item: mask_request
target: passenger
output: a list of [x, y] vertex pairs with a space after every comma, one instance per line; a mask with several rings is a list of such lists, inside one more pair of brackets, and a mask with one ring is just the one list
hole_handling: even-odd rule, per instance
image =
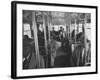
[[91, 44], [89, 40], [87, 39], [86, 39], [85, 52], [82, 57], [83, 59], [84, 65], [88, 66], [92, 64], [90, 63], [91, 61]]
[[73, 30], [71, 34], [71, 39], [74, 40], [75, 38], [75, 30]]
[[62, 41], [65, 37], [65, 32], [63, 27], [60, 27], [59, 34], [60, 41]]
[[87, 65], [91, 65], [91, 44], [90, 40], [87, 40], [88, 45], [87, 43], [88, 47], [87, 54], [87, 61], [89, 64]]
[[38, 41], [39, 47], [40, 55], [45, 55], [45, 44], [44, 33], [43, 26], [41, 25], [37, 28], [38, 30]]
[[61, 41], [63, 38], [63, 27], [60, 27], [60, 30], [58, 31], [59, 33], [59, 37]]
[[54, 40], [56, 37], [56, 32], [54, 28], [55, 27], [52, 27], [51, 36]]
[[65, 39], [65, 32], [63, 27], [63, 36]]
[[23, 69], [28, 69], [29, 67], [29, 63], [32, 56], [32, 52], [36, 53], [35, 52], [34, 40], [31, 39], [27, 36], [29, 35], [24, 35], [23, 38]]
[[48, 34], [49, 30], [48, 32], [48, 26], [46, 26], [46, 37], [48, 41], [49, 37], [49, 32]]
[[74, 65], [77, 66], [83, 66], [84, 64], [84, 60], [82, 59], [86, 59], [82, 56], [84, 56], [85, 50], [84, 37], [84, 36], [85, 35], [81, 34], [78, 40], [80, 40], [80, 44], [78, 44], [75, 48], [73, 52], [73, 57]]

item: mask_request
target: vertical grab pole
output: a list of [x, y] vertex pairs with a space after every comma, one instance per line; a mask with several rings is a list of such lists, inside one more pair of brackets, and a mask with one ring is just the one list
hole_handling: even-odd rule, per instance
[[49, 38], [49, 43], [50, 41], [50, 18], [49, 13], [47, 18], [48, 26], [48, 33], [49, 35], [48, 34]]
[[50, 12], [48, 12], [47, 20], [48, 30], [48, 45], [47, 43], [48, 49], [48, 67], [51, 67], [51, 51], [50, 40], [51, 42], [50, 37]]
[[71, 42], [71, 12], [70, 14], [69, 12], [70, 19], [69, 28], [70, 26], [70, 31], [69, 36], [70, 38], [69, 38]]
[[74, 26], [75, 32], [74, 36], [75, 35], [74, 39], [75, 37], [75, 46], [76, 44], [76, 20], [75, 18], [75, 24]]
[[35, 44], [36, 56], [36, 63], [37, 61], [36, 65], [37, 63], [37, 68], [40, 68], [40, 58], [39, 51], [38, 42], [37, 29], [36, 21], [35, 16], [35, 12], [32, 12], [32, 25], [33, 23], [32, 28], [34, 32], [34, 36]]
[[48, 53], [47, 44], [47, 38], [46, 33], [47, 35], [46, 31], [45, 18], [44, 12], [43, 14], [43, 25], [44, 33], [45, 43], [46, 55], [46, 69], [48, 66], [48, 61], [47, 57]]
[[[70, 30], [72, 26], [72, 21], [71, 12], [70, 14]], [[72, 42], [71, 30], [70, 31], [70, 39]]]
[[70, 21], [70, 41], [71, 39], [71, 19]]
[[[49, 23], [50, 27], [49, 28], [50, 30], [48, 31], [51, 31], [52, 25], [53, 27], [52, 22], [52, 13], [50, 11], [49, 16]], [[50, 61], [50, 66], [52, 66], [52, 52], [51, 54], [52, 49], [51, 45], [50, 46], [50, 57], [51, 63]], [[51, 44], [51, 33], [50, 35], [50, 44]]]
[[66, 18], [66, 12], [64, 16], [65, 23], [66, 24], [64, 24], [66, 28], [65, 37], [69, 38], [68, 37], [68, 28], [66, 22], [67, 21]]
[[84, 39], [85, 51], [85, 64], [86, 62], [87, 53], [86, 46], [86, 15], [85, 13], [84, 24]]

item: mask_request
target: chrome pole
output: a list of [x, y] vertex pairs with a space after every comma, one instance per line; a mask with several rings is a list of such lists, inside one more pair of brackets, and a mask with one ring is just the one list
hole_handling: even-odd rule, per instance
[[37, 64], [37, 68], [40, 68], [40, 60], [39, 49], [38, 42], [37, 29], [36, 21], [35, 16], [35, 12], [32, 12], [32, 28], [34, 32], [34, 36], [35, 44], [36, 55], [36, 59], [37, 63], [35, 64]]
[[[48, 53], [47, 44], [47, 38], [46, 33], [47, 35], [46, 31], [46, 27], [45, 23], [46, 25], [45, 20], [45, 16], [43, 12], [43, 26], [44, 32], [45, 44], [46, 53], [46, 57], [47, 58]], [[48, 61], [46, 58], [46, 66], [47, 68], [48, 66]]]

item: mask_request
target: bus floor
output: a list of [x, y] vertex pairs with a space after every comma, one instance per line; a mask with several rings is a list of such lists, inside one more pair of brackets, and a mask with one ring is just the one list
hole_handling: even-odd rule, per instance
[[55, 41], [52, 45], [51, 43], [52, 47], [51, 60], [51, 67], [69, 67], [74, 66], [72, 59], [72, 53], [67, 52], [67, 53], [63, 50], [61, 46], [61, 42]]

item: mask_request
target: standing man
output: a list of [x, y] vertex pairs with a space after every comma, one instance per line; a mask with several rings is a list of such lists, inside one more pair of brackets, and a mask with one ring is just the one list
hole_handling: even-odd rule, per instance
[[51, 35], [54, 40], [56, 36], [56, 32], [53, 26], [52, 28]]
[[61, 42], [64, 38], [65, 36], [64, 28], [62, 27], [60, 27], [59, 34], [59, 38]]

